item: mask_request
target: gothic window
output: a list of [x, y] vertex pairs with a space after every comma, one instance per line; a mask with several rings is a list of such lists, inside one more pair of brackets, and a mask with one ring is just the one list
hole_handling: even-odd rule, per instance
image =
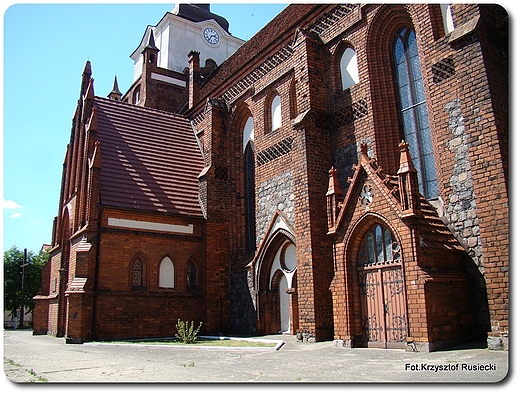
[[361, 246], [359, 257], [359, 266], [370, 266], [376, 264], [386, 264], [401, 261], [401, 254], [400, 247], [394, 236], [389, 229], [379, 224], [377, 224], [370, 229], [366, 235]]
[[197, 289], [197, 272], [195, 264], [193, 262], [189, 262], [188, 266], [187, 267], [187, 288], [193, 290]]
[[276, 129], [280, 128], [282, 121], [281, 104], [281, 100], [279, 95], [276, 95], [273, 99], [271, 103], [271, 126], [272, 131], [276, 130]]
[[254, 142], [254, 124], [253, 119], [250, 115], [246, 121], [243, 128], [243, 157], [244, 179], [244, 199], [245, 229], [246, 246], [248, 251], [253, 251], [256, 247], [255, 200], [255, 165]]
[[243, 129], [243, 148], [245, 152], [245, 150], [247, 145], [251, 143], [254, 143], [254, 129], [253, 118], [249, 117], [247, 120]]
[[142, 262], [138, 259], [137, 259], [133, 262], [132, 269], [132, 288], [143, 287], [144, 282], [143, 267], [143, 266]]
[[166, 257], [161, 261], [159, 272], [159, 287], [164, 288], [174, 288], [174, 267], [173, 263], [170, 258]]
[[251, 143], [248, 143], [244, 153], [244, 171], [245, 193], [245, 197], [246, 241], [247, 250], [250, 251], [255, 250], [256, 246], [256, 234], [255, 211], [255, 160], [253, 148]]
[[440, 4], [441, 11], [444, 29], [446, 35], [450, 33], [454, 30], [454, 23], [452, 18], [451, 9], [449, 4]]
[[341, 57], [340, 62], [341, 75], [342, 85], [343, 91], [348, 89], [359, 82], [358, 66], [357, 61], [357, 56], [355, 50], [349, 47], [344, 50], [344, 51]]
[[133, 104], [138, 104], [140, 101], [140, 86], [137, 86], [133, 94]]
[[425, 91], [423, 82], [415, 33], [412, 29], [404, 28], [398, 34], [395, 42], [394, 57], [400, 107], [405, 141], [409, 143], [409, 148], [413, 163], [418, 172], [419, 186], [421, 193], [428, 199], [436, 198], [439, 194], [431, 134], [427, 109]]
[[294, 79], [292, 79], [290, 84], [289, 91], [289, 104], [290, 118], [293, 119], [297, 116], [297, 101], [296, 88]]

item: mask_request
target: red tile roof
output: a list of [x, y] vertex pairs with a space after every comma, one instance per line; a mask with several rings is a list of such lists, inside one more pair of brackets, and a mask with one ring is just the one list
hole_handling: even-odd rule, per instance
[[132, 105], [117, 101], [96, 97], [93, 104], [97, 109], [98, 127], [97, 138], [100, 142], [102, 163], [101, 178], [101, 203], [106, 206], [202, 217], [198, 194], [198, 181], [197, 176], [203, 168], [203, 160], [189, 121], [180, 115]]

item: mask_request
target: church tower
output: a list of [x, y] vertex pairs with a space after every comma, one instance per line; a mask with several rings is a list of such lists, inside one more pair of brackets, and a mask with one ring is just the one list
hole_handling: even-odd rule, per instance
[[189, 54], [195, 51], [199, 53], [201, 84], [206, 76], [231, 55], [245, 42], [231, 35], [229, 31], [229, 24], [226, 19], [211, 12], [209, 4], [179, 4], [170, 12], [166, 13], [156, 26], [148, 25], [139, 45], [130, 56], [134, 63], [133, 84], [121, 100], [129, 103], [168, 111], [181, 112], [188, 101], [189, 67]]
[[155, 42], [159, 50], [157, 66], [182, 73], [188, 65], [188, 53], [193, 50], [200, 52], [201, 66], [205, 64], [207, 60], [211, 59], [219, 65], [242, 45], [244, 41], [231, 35], [229, 31], [229, 24], [226, 19], [211, 12], [209, 4], [178, 4], [172, 12], [167, 12], [156, 26], [148, 26], [141, 42], [134, 52], [130, 56], [134, 62], [134, 80], [140, 75], [143, 49], [149, 44], [147, 40], [150, 30], [154, 35]]

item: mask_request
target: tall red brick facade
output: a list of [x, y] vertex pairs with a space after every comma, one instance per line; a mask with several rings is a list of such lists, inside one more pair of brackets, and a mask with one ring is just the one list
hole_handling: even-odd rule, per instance
[[[508, 263], [509, 259], [508, 130], [508, 15], [500, 6], [469, 4], [446, 6], [424, 4], [392, 5], [291, 4], [217, 68], [210, 62], [201, 68], [198, 47], [185, 54], [188, 64], [184, 74], [160, 68], [151, 29], [144, 55], [143, 74], [120, 100], [94, 97], [89, 63], [85, 69], [77, 112], [64, 166], [60, 211], [56, 220], [51, 258], [40, 294], [36, 298], [35, 332], [65, 336], [70, 341], [172, 335], [176, 318], [204, 321], [204, 333], [252, 334], [289, 333], [309, 341], [333, 340], [346, 347], [383, 347], [430, 351], [465, 341], [487, 339], [490, 349], [508, 349], [509, 324]], [[161, 166], [151, 163], [180, 151], [182, 155]], [[186, 84], [168, 88], [164, 82], [174, 78]], [[161, 277], [169, 272], [175, 277], [169, 282]], [[139, 103], [132, 101], [139, 85]]]

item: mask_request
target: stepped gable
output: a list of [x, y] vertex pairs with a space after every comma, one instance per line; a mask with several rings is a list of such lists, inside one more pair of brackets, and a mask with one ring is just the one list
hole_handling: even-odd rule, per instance
[[199, 202], [197, 176], [203, 168], [203, 160], [189, 121], [180, 115], [127, 104], [117, 101], [96, 97], [93, 104], [97, 108], [98, 126], [97, 139], [99, 140], [102, 159], [101, 184], [101, 202], [104, 206], [203, 217]]

